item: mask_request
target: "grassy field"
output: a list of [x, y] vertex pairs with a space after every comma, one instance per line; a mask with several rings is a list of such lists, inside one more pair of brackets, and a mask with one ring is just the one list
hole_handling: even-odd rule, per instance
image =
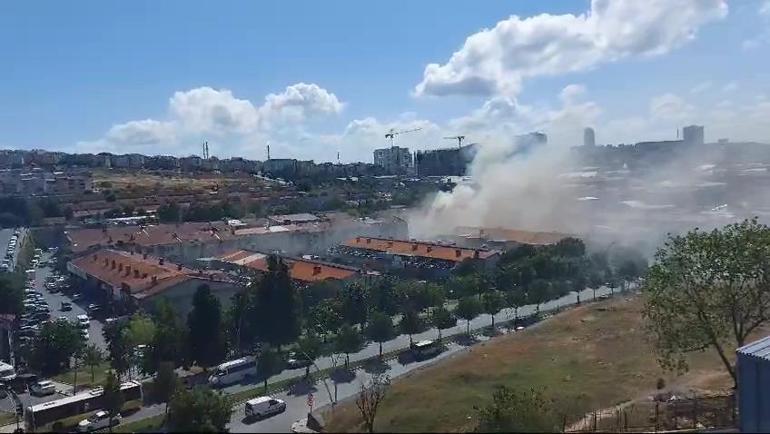
[[[110, 369], [110, 363], [105, 361], [99, 365], [94, 367], [94, 377], [92, 382], [91, 369], [89, 366], [82, 366], [77, 369], [77, 380], [78, 388], [85, 387], [89, 387], [103, 385], [106, 380], [107, 370]], [[71, 370], [53, 377], [52, 380], [68, 384], [73, 384], [75, 377], [74, 371]]]
[[[476, 424], [474, 406], [482, 406], [489, 402], [494, 388], [503, 384], [518, 387], [543, 389], [545, 394], [555, 400], [557, 408], [567, 416], [569, 422], [577, 420], [587, 412], [646, 397], [655, 392], [658, 378], [664, 378], [668, 390], [714, 392], [728, 389], [732, 383], [715, 353], [705, 352], [692, 357], [690, 372], [678, 377], [659, 368], [653, 350], [642, 329], [641, 302], [638, 298], [619, 298], [569, 310], [530, 329], [500, 337], [396, 380], [380, 410], [375, 426], [379, 432], [464, 431], [472, 430]], [[347, 402], [325, 416], [331, 432], [361, 430], [360, 418], [354, 402]]]
[[163, 426], [165, 415], [159, 415], [124, 424], [120, 424], [113, 428], [112, 432], [119, 433], [129, 433], [152, 432], [159, 432]]

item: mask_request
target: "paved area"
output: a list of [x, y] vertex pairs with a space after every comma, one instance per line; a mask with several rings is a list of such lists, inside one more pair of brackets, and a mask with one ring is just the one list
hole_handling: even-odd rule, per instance
[[[85, 309], [88, 305], [88, 301], [84, 299], [73, 301], [71, 297], [60, 292], [56, 293], [51, 293], [45, 286], [46, 278], [52, 273], [52, 269], [49, 265], [37, 269], [35, 280], [35, 288], [43, 294], [43, 297], [49, 305], [52, 319], [63, 316], [72, 321], [76, 321], [76, 316], [87, 313]], [[106, 344], [103, 337], [101, 321], [91, 319], [89, 329], [89, 342], [94, 344], [106, 352]], [[61, 310], [61, 302], [68, 302], [72, 303], [72, 310], [66, 312]], [[45, 252], [41, 257], [41, 261], [48, 261], [51, 257], [51, 253]]]
[[[15, 269], [21, 249], [27, 235], [27, 228], [20, 228], [20, 232], [12, 258], [10, 258], [8, 265], [8, 272], [13, 272]], [[4, 259], [12, 236], [14, 233], [15, 229], [11, 228], [0, 229], [0, 258]]]

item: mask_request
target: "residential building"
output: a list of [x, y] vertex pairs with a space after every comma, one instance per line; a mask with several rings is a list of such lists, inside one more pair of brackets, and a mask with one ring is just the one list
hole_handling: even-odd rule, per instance
[[685, 126], [682, 130], [683, 136], [683, 143], [691, 145], [704, 145], [704, 126], [694, 125]]
[[476, 261], [486, 268], [491, 268], [496, 264], [501, 252], [497, 250], [466, 248], [453, 245], [411, 240], [400, 240], [359, 236], [344, 242], [332, 252], [337, 255], [340, 261], [355, 265], [367, 270], [375, 270], [383, 272], [393, 272], [413, 277], [430, 279], [447, 277], [456, 266], [465, 261]]
[[538, 246], [555, 244], [571, 235], [557, 232], [531, 231], [493, 227], [484, 228], [480, 227], [458, 227], [453, 235], [446, 236], [464, 246], [475, 248], [492, 248], [496, 249], [507, 250], [523, 244], [534, 245]]
[[593, 128], [589, 127], [588, 127], [584, 129], [583, 144], [584, 146], [588, 147], [592, 147], [596, 146], [595, 136], [595, 132]]
[[70, 261], [67, 265], [68, 272], [80, 279], [81, 289], [97, 299], [116, 305], [118, 310], [132, 311], [138, 308], [151, 310], [156, 301], [163, 297], [169, 302], [183, 318], [191, 310], [194, 293], [202, 285], [208, 285], [226, 309], [229, 305], [231, 297], [241, 288], [225, 274], [197, 271], [168, 261], [164, 258], [110, 249], [101, 249]]
[[[290, 278], [300, 285], [307, 285], [328, 280], [338, 281], [351, 279], [361, 275], [361, 270], [353, 267], [303, 258], [283, 257], [283, 261], [287, 264]], [[268, 255], [256, 252], [241, 250], [228, 253], [217, 258], [218, 262], [263, 273], [268, 272]]]
[[404, 174], [409, 172], [413, 165], [412, 155], [408, 148], [404, 148], [396, 146], [391, 146], [393, 147], [374, 150], [374, 164], [383, 168], [387, 174]]
[[417, 175], [422, 176], [461, 176], [465, 174], [468, 166], [475, 156], [478, 149], [476, 144], [470, 144], [463, 147], [428, 150], [415, 152], [414, 159], [415, 170]]

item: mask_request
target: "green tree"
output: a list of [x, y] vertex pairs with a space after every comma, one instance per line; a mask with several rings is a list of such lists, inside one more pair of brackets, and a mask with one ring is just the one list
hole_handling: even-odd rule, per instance
[[42, 324], [40, 333], [33, 342], [33, 349], [30, 362], [30, 365], [44, 375], [54, 375], [65, 371], [69, 366], [72, 358], [79, 354], [82, 350], [84, 343], [79, 331], [73, 324], [65, 321], [54, 321]]
[[168, 404], [171, 399], [180, 386], [180, 382], [175, 370], [174, 364], [171, 362], [162, 362], [158, 365], [157, 374], [153, 382], [153, 390], [154, 398], [161, 402], [166, 403], [165, 410], [166, 417], [168, 415]]
[[478, 317], [482, 310], [482, 304], [475, 296], [468, 296], [460, 299], [454, 312], [457, 317], [466, 320], [466, 334], [470, 337], [470, 321]]
[[[310, 330], [297, 341], [297, 350], [309, 360], [311, 361], [315, 361], [321, 353], [322, 346], [322, 342], [314, 332]], [[310, 373], [310, 364], [306, 368], [305, 377], [308, 377]]]
[[140, 345], [150, 345], [153, 341], [156, 330], [156, 326], [152, 319], [145, 315], [140, 314], [132, 316], [128, 324], [126, 331], [128, 340], [131, 346], [134, 347]]
[[707, 232], [696, 229], [681, 236], [672, 236], [656, 254], [654, 265], [649, 269], [642, 290], [645, 304], [644, 311], [647, 326], [654, 339], [662, 366], [681, 371], [688, 369], [685, 356], [689, 353], [710, 348], [716, 351], [737, 386], [736, 374], [730, 355], [736, 347], [743, 346], [751, 333], [767, 322], [770, 314], [770, 287], [766, 270], [770, 269], [770, 228], [752, 219]]
[[345, 323], [339, 330], [334, 341], [335, 352], [339, 353], [343, 353], [346, 355], [345, 368], [349, 370], [349, 354], [359, 351], [363, 346], [364, 342], [360, 332], [349, 324]]
[[281, 258], [271, 254], [268, 258], [268, 271], [259, 282], [255, 300], [256, 308], [255, 323], [257, 327], [257, 332], [263, 342], [276, 346], [286, 345], [296, 340], [301, 331], [300, 302], [296, 289], [290, 279], [287, 266]]
[[499, 313], [505, 305], [505, 300], [502, 294], [498, 291], [491, 291], [486, 293], [482, 295], [483, 312], [489, 314], [491, 317], [491, 326], [494, 332], [495, 324], [495, 315]]
[[112, 422], [115, 415], [119, 414], [123, 406], [125, 400], [122, 392], [120, 388], [120, 381], [114, 374], [110, 372], [107, 377], [103, 389], [102, 406], [109, 414], [110, 428], [110, 432], [112, 432]]
[[91, 383], [93, 384], [95, 380], [95, 367], [99, 365], [104, 359], [102, 352], [97, 346], [93, 344], [89, 344], [83, 351], [82, 356], [83, 363], [90, 368], [91, 372]]
[[366, 337], [371, 340], [379, 344], [379, 358], [382, 358], [382, 343], [393, 339], [395, 335], [395, 331], [391, 317], [381, 312], [374, 312], [371, 316], [365, 330]]
[[193, 298], [192, 309], [188, 315], [189, 343], [189, 352], [191, 360], [206, 368], [218, 363], [224, 358], [225, 346], [223, 340], [223, 333], [221, 307], [219, 301], [212, 293], [209, 285], [200, 285]]
[[327, 335], [336, 331], [340, 328], [343, 323], [342, 314], [341, 316], [339, 302], [336, 300], [324, 300], [310, 310], [310, 316], [309, 321], [312, 328], [325, 337]]
[[364, 324], [367, 319], [367, 310], [368, 302], [367, 291], [362, 281], [353, 281], [345, 286], [338, 297], [340, 304], [340, 313], [343, 321], [349, 324], [356, 325]]
[[118, 322], [104, 326], [103, 333], [107, 345], [111, 367], [116, 371], [118, 375], [122, 375], [128, 371], [130, 366], [130, 356], [132, 351], [127, 336], [125, 324]]
[[441, 330], [447, 329], [457, 326], [457, 320], [454, 316], [449, 310], [442, 306], [434, 309], [431, 313], [431, 323], [438, 331], [438, 339], [440, 342], [442, 338], [441, 334]]
[[403, 334], [409, 335], [410, 347], [413, 343], [412, 335], [420, 332], [424, 330], [424, 323], [420, 317], [418, 312], [411, 309], [407, 309], [403, 314], [398, 326], [399, 328], [399, 332]]
[[17, 315], [22, 312], [23, 304], [23, 292], [21, 284], [15, 284], [12, 279], [3, 275], [0, 275], [0, 313]]
[[155, 331], [143, 364], [143, 370], [147, 373], [157, 372], [160, 362], [173, 362], [174, 366], [179, 366], [183, 364], [185, 360], [185, 344], [188, 340], [186, 331], [180, 319], [166, 298], [162, 298], [156, 305], [154, 311]]
[[260, 351], [257, 362], [257, 371], [264, 383], [264, 392], [267, 393], [268, 380], [272, 376], [281, 372], [282, 360], [280, 353], [268, 345], [265, 345]]
[[524, 291], [519, 287], [514, 287], [504, 293], [505, 302], [506, 306], [514, 309], [514, 321], [518, 320], [518, 309], [526, 303], [526, 295]]
[[540, 314], [540, 305], [546, 302], [550, 299], [550, 291], [551, 285], [549, 281], [544, 279], [536, 279], [531, 284], [527, 292], [527, 298], [528, 302], [536, 305], [536, 314]]
[[183, 388], [175, 393], [169, 404], [168, 419], [168, 427], [171, 432], [225, 432], [226, 426], [230, 419], [231, 411], [231, 404], [227, 397], [208, 388], [198, 387], [190, 391]]
[[492, 403], [482, 408], [477, 408], [478, 418], [477, 432], [556, 432], [558, 428], [558, 419], [554, 414], [551, 402], [544, 397], [541, 392], [533, 389], [519, 391], [505, 386], [499, 386], [492, 396]]

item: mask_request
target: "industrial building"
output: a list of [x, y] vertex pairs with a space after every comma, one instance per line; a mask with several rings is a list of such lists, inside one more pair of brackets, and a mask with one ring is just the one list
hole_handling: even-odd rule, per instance
[[[288, 266], [290, 278], [300, 285], [306, 285], [327, 280], [346, 280], [355, 278], [361, 274], [361, 270], [353, 267], [325, 262], [312, 259], [285, 257], [284, 261]], [[221, 256], [217, 258], [218, 262], [262, 273], [268, 272], [268, 255], [261, 253], [242, 250], [238, 250]]]
[[178, 313], [184, 316], [190, 311], [194, 294], [198, 287], [205, 284], [209, 286], [225, 308], [229, 305], [231, 297], [241, 288], [225, 274], [197, 271], [158, 257], [109, 249], [101, 249], [75, 259], [66, 264], [68, 271], [80, 280], [81, 289], [98, 299], [115, 306], [117, 310], [130, 312], [138, 308], [151, 309], [156, 300], [163, 298], [167, 299]]
[[761, 339], [744, 346], [736, 350], [737, 358], [736, 368], [738, 383], [738, 410], [740, 423], [739, 428], [740, 432], [770, 432], [770, 336]]
[[683, 143], [691, 145], [704, 145], [704, 126], [694, 125], [689, 126], [685, 126], [682, 130]]
[[233, 225], [223, 222], [120, 226], [113, 226], [100, 229], [90, 228], [65, 231], [70, 250], [77, 255], [85, 254], [92, 250], [102, 248], [112, 248], [163, 257], [182, 264], [194, 266], [199, 258], [214, 257], [239, 249], [269, 252], [277, 251], [288, 256], [300, 256], [306, 254], [322, 254], [329, 248], [339, 243], [353, 233], [375, 236], [404, 236], [407, 230], [405, 221], [396, 218], [379, 220], [339, 219], [319, 221], [305, 221], [311, 218], [319, 220], [316, 216], [295, 214], [287, 216], [273, 216], [273, 221], [288, 222], [290, 224], [272, 224], [251, 226]]
[[483, 227], [457, 227], [454, 234], [445, 236], [441, 238], [450, 239], [460, 245], [473, 248], [491, 248], [503, 250], [507, 250], [523, 244], [534, 245], [538, 246], [555, 244], [572, 235], [556, 232], [530, 231], [497, 227], [481, 228]]
[[428, 242], [409, 240], [399, 240], [361, 236], [357, 236], [344, 242], [331, 252], [338, 259], [368, 270], [376, 270], [382, 272], [392, 272], [412, 277], [431, 279], [447, 277], [456, 266], [465, 261], [473, 261], [490, 268], [496, 264], [501, 252], [497, 250], [467, 248]]

